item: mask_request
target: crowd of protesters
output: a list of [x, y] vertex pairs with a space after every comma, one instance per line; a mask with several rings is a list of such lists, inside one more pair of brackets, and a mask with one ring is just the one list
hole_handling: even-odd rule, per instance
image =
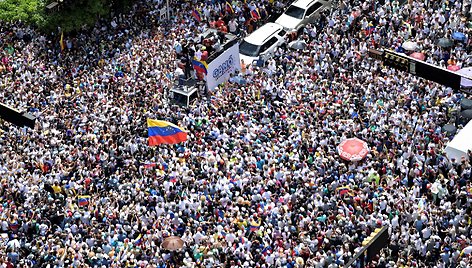
[[[215, 2], [185, 1], [173, 2], [170, 21], [160, 17], [161, 1], [139, 3], [130, 12], [99, 22], [91, 29], [64, 36], [65, 44], [62, 50], [58, 42], [60, 34], [46, 36], [21, 23], [1, 23], [0, 28], [0, 102], [36, 115], [36, 129], [20, 128], [4, 122], [0, 127], [0, 263], [6, 267], [342, 267], [360, 249], [362, 241], [378, 227], [387, 226], [391, 243], [368, 264], [372, 267], [468, 267], [471, 262], [471, 152], [468, 159], [447, 159], [443, 149], [451, 137], [440, 130], [442, 125], [455, 122], [463, 95], [451, 89], [390, 68], [367, 56], [369, 48], [399, 49], [405, 40], [415, 41], [430, 63], [446, 66], [452, 63], [464, 68], [471, 65], [471, 30], [466, 11], [467, 1], [409, 1], [401, 4], [396, 0], [381, 4], [375, 1], [334, 1], [332, 10], [323, 13], [315, 23], [307, 26], [299, 35], [308, 45], [305, 50], [278, 49], [273, 57], [262, 67], [246, 65], [226, 83], [190, 107], [173, 106], [165, 96], [182, 70], [176, 65], [182, 49], [198, 54], [199, 49], [191, 41], [211, 25], [244, 36], [277, 11], [287, 6], [287, 1], [232, 1], [232, 12]], [[177, 145], [147, 146], [146, 118], [156, 118], [172, 122], [188, 130], [188, 141]], [[367, 142], [371, 151], [361, 162], [348, 162], [339, 157], [336, 148], [341, 141], [355, 136]], [[174, 252], [161, 247], [162, 240], [171, 235], [179, 236], [186, 242], [182, 250]], [[437, 47], [437, 38], [450, 37], [453, 32], [461, 32], [467, 37], [449, 48]], [[267, 17], [251, 22], [250, 10], [257, 7], [266, 10]], [[198, 22], [191, 14], [198, 7], [204, 17]]]

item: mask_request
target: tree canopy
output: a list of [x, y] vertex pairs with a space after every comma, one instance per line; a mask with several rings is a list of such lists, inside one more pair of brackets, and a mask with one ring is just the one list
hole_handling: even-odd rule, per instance
[[46, 6], [55, 0], [0, 0], [0, 21], [22, 21], [36, 26], [45, 31], [54, 31], [59, 27], [67, 32], [81, 28], [83, 26], [92, 26], [97, 19], [108, 16], [114, 7], [113, 3], [119, 2], [121, 10], [123, 5], [127, 5], [132, 1], [126, 0], [64, 0], [62, 1], [56, 0], [59, 4], [56, 9], [46, 12]]
[[7, 21], [14, 21], [32, 22], [34, 23], [39, 22], [43, 19], [44, 12], [38, 12], [45, 7], [43, 1], [39, 0], [0, 0], [0, 20]]

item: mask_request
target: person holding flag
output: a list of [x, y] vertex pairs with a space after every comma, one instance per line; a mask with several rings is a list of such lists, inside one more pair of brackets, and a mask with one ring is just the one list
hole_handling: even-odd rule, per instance
[[373, 25], [372, 21], [369, 21], [366, 28], [365, 29], [365, 35], [367, 36], [371, 35], [374, 31], [375, 30], [375, 26]]
[[[200, 58], [200, 61], [196, 56], [193, 60], [192, 58], [192, 65], [194, 70], [195, 70], [197, 78], [200, 80], [203, 80], [205, 76], [206, 75], [207, 75], [208, 66], [205, 60], [204, 60]], [[200, 51], [198, 51], [199, 56], [200, 54], [202, 55], [204, 54]]]
[[255, 20], [259, 20], [261, 17], [259, 12], [259, 8], [254, 8], [256, 9], [251, 10], [251, 17]]
[[91, 196], [89, 195], [82, 195], [77, 197], [78, 199], [78, 205], [81, 207], [87, 206], [89, 204]]
[[203, 16], [200, 10], [196, 9], [193, 9], [192, 14], [192, 15], [196, 21], [201, 22], [203, 17]]
[[66, 45], [65, 44], [64, 37], [64, 33], [62, 30], [61, 34], [60, 41], [59, 40], [61, 52], [63, 52], [65, 49]]
[[254, 218], [250, 218], [252, 219], [249, 222], [249, 231], [252, 232], [256, 232], [260, 229], [261, 225], [261, 220], [260, 218], [257, 222]]
[[234, 14], [234, 10], [230, 2], [226, 1], [224, 5], [225, 7], [224, 9], [230, 14]]

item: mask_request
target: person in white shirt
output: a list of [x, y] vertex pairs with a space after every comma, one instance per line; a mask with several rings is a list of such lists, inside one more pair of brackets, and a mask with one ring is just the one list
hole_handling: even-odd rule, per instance
[[202, 52], [201, 48], [199, 49], [195, 52], [194, 57], [199, 61], [201, 60]]
[[206, 236], [202, 233], [202, 229], [200, 227], [196, 230], [198, 230], [197, 233], [194, 234], [193, 238], [195, 242], [196, 245], [201, 244], [199, 243], [207, 238], [207, 236]]
[[237, 22], [235, 18], [232, 18], [228, 23], [228, 28], [230, 33], [237, 34], [238, 32], [238, 28], [239, 24]]
[[185, 77], [185, 74], [183, 69], [178, 66], [177, 67], [174, 73], [174, 74], [176, 78], [183, 77]]

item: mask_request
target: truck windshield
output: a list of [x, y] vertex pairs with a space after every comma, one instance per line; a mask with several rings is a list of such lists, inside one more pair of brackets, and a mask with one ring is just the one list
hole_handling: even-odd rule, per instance
[[239, 52], [244, 55], [253, 57], [258, 56], [259, 50], [260, 50], [260, 46], [254, 45], [244, 40], [240, 43], [239, 48]]
[[303, 19], [303, 18], [305, 11], [305, 10], [299, 7], [291, 5], [287, 10], [285, 13], [286, 15], [299, 19]]

